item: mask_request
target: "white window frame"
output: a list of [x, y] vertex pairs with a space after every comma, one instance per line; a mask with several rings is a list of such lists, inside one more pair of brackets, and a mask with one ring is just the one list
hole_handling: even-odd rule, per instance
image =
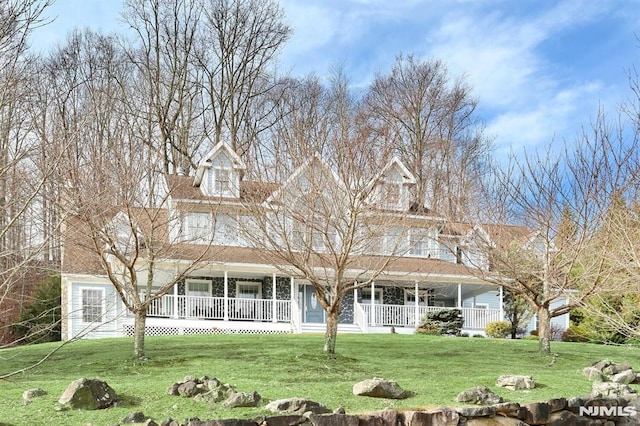
[[[428, 289], [419, 289], [419, 306], [428, 306], [429, 297], [431, 296]], [[411, 293], [416, 291], [413, 289], [404, 289], [404, 301], [405, 305], [415, 305], [415, 295]], [[424, 304], [420, 303], [420, 299], [424, 299]], [[413, 299], [414, 300], [410, 300], [410, 298]]]
[[236, 298], [241, 298], [240, 295], [240, 287], [243, 286], [248, 286], [253, 287], [257, 289], [257, 292], [254, 293], [257, 297], [254, 298], [254, 300], [262, 299], [262, 283], [260, 282], [248, 281], [236, 281]]
[[433, 306], [442, 308], [446, 307], [445, 301], [441, 300], [434, 300], [433, 302]]
[[[359, 303], [371, 305], [371, 288], [365, 288], [360, 289], [360, 293], [361, 299]], [[375, 305], [379, 305], [383, 304], [383, 288], [375, 288]], [[368, 296], [365, 299], [365, 294]]]
[[233, 214], [221, 213], [216, 215], [213, 225], [213, 243], [220, 245], [238, 245], [240, 240], [237, 220], [238, 222], [238, 216]]
[[[186, 212], [184, 216], [183, 239], [184, 241], [199, 244], [209, 243], [211, 239], [212, 225], [211, 226], [212, 217], [210, 212]], [[196, 215], [201, 216], [205, 223], [204, 226], [194, 227], [194, 218]]]
[[[85, 287], [79, 287], [80, 297], [80, 311], [81, 321], [83, 324], [87, 324], [104, 323], [105, 321], [104, 317], [106, 312], [105, 297], [105, 288]], [[84, 295], [84, 291], [94, 291], [100, 293], [100, 312], [97, 320], [85, 320], [85, 307], [97, 307], [97, 305], [91, 305], [85, 306]]]
[[191, 295], [189, 293], [191, 284], [207, 284], [208, 290], [207, 289], [208, 293], [207, 296], [204, 296], [200, 295], [197, 297], [211, 297], [212, 293], [212, 283], [210, 280], [200, 279], [186, 279], [185, 282], [185, 295], [187, 296]]

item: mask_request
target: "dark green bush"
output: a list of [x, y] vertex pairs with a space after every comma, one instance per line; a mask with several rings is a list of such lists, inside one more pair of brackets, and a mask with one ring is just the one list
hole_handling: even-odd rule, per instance
[[26, 343], [38, 343], [56, 341], [61, 341], [61, 282], [59, 276], [53, 276], [38, 287], [33, 295], [33, 299], [31, 303], [27, 305], [21, 314], [17, 323], [10, 326], [11, 330], [17, 337], [19, 341]]

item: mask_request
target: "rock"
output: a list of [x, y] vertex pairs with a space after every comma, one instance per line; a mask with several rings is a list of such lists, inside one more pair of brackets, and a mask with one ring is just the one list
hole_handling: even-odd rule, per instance
[[147, 420], [147, 416], [146, 416], [141, 412], [135, 412], [131, 414], [130, 414], [122, 419], [120, 423], [142, 423], [146, 421]]
[[175, 383], [166, 389], [167, 394], [174, 396], [178, 396], [180, 395], [178, 389], [181, 384], [182, 383]]
[[313, 426], [359, 426], [360, 420], [358, 416], [354, 415], [327, 413], [329, 414], [311, 414], [309, 418]]
[[203, 393], [196, 382], [189, 380], [191, 381], [186, 381], [182, 383], [178, 386], [178, 392], [180, 396], [187, 397], [192, 397], [200, 393]]
[[366, 396], [379, 398], [400, 399], [405, 399], [413, 394], [407, 391], [406, 391], [394, 381], [392, 381], [374, 377], [373, 379], [368, 379], [358, 383], [353, 386], [353, 395]]
[[458, 425], [460, 416], [457, 411], [450, 409], [440, 409], [442, 410], [430, 411], [407, 411], [403, 413], [404, 417], [404, 424], [410, 426], [434, 425], [443, 426], [454, 426]]
[[243, 419], [224, 419], [222, 420], [209, 420], [205, 421], [197, 420], [189, 420], [186, 424], [186, 426], [256, 426], [258, 425], [255, 421]]
[[[265, 418], [261, 421], [256, 421], [257, 424], [268, 426], [289, 426], [300, 425], [309, 421], [307, 418], [301, 415], [279, 415], [277, 416], [270, 416]], [[396, 426], [395, 424], [392, 426]]]
[[333, 411], [333, 414], [346, 414], [346, 411], [344, 407], [341, 406], [337, 408]]
[[593, 382], [592, 387], [591, 398], [610, 397], [615, 397], [632, 394], [636, 394], [636, 391], [625, 384], [620, 383], [606, 382]]
[[635, 381], [636, 377], [636, 373], [632, 370], [631, 369], [627, 369], [620, 372], [610, 377], [611, 382], [626, 384], [630, 384]]
[[517, 413], [520, 409], [521, 408], [520, 404], [516, 403], [508, 402], [503, 402], [505, 403], [492, 404], [494, 405], [492, 406], [496, 408], [497, 413], [504, 414], [512, 414]]
[[551, 399], [547, 402], [549, 405], [550, 412], [552, 413], [564, 410], [567, 406], [567, 399], [565, 398], [553, 398], [555, 399]]
[[47, 392], [40, 388], [35, 388], [24, 391], [22, 395], [23, 400], [30, 400], [37, 397], [43, 396], [47, 394]]
[[591, 367], [593, 367], [598, 370], [601, 371], [608, 366], [611, 365], [611, 361], [607, 360], [601, 360], [592, 364]]
[[223, 402], [223, 405], [228, 408], [247, 407], [257, 407], [262, 397], [255, 391], [249, 393], [245, 392], [237, 392], [233, 394]]
[[523, 405], [523, 408], [526, 408], [526, 414], [523, 420], [526, 423], [530, 425], [542, 425], [547, 423], [551, 414], [549, 404], [544, 402], [539, 403], [534, 403]]
[[494, 406], [483, 406], [481, 407], [458, 407], [454, 410], [461, 416], [468, 417], [484, 417], [495, 416], [498, 412]]
[[577, 416], [573, 412], [564, 410], [550, 414], [549, 419], [547, 426], [576, 426], [579, 424]]
[[504, 402], [503, 398], [493, 392], [488, 388], [484, 386], [478, 386], [463, 391], [458, 394], [455, 400], [462, 403], [481, 404], [496, 404]]
[[100, 380], [81, 378], [71, 383], [64, 392], [59, 401], [60, 404], [67, 404], [75, 409], [80, 409], [91, 410], [107, 408], [113, 405], [117, 397], [115, 391], [105, 382]]
[[614, 375], [622, 372], [626, 370], [630, 370], [632, 369], [631, 365], [627, 364], [620, 364], [612, 363], [602, 369], [602, 372], [608, 375]]
[[468, 419], [466, 423], [463, 424], [466, 426], [530, 426], [520, 420], [515, 418], [507, 417], [495, 416], [497, 417], [485, 418], [478, 418]]
[[513, 390], [529, 389], [533, 389], [535, 386], [535, 382], [534, 378], [530, 376], [512, 375], [502, 375], [498, 377], [496, 382], [496, 386], [502, 387]]
[[331, 413], [331, 411], [323, 405], [317, 402], [302, 398], [291, 398], [287, 399], [282, 399], [270, 402], [266, 407], [267, 410], [274, 412], [284, 412], [296, 414], [303, 414], [307, 412], [311, 412], [315, 414], [322, 414]]
[[361, 425], [374, 426], [395, 426], [403, 424], [409, 425], [410, 423], [402, 421], [407, 412], [399, 413], [394, 410], [383, 410], [359, 415]]
[[606, 377], [602, 374], [601, 370], [591, 366], [592, 367], [587, 367], [583, 369], [583, 374], [591, 381], [604, 381]]

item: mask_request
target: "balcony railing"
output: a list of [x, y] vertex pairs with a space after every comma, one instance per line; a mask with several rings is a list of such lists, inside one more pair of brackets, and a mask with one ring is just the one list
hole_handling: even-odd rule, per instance
[[284, 322], [291, 322], [291, 302], [287, 300], [257, 299], [232, 298], [178, 295], [165, 295], [152, 303], [147, 312], [148, 317], [164, 317], [193, 319], [228, 320], [242, 320]]
[[[364, 313], [364, 318], [366, 325], [377, 326], [414, 327], [418, 325], [421, 319], [429, 312], [445, 309], [456, 309], [428, 306], [422, 306], [408, 305], [360, 304], [356, 303], [356, 313], [360, 307]], [[499, 309], [461, 308], [464, 323], [463, 328], [468, 329], [472, 329], [483, 330], [488, 322], [501, 321], [501, 314]], [[355, 318], [359, 322], [363, 319]]]

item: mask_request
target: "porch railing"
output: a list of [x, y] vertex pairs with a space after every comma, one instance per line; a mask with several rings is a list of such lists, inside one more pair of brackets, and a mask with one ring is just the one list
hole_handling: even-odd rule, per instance
[[152, 303], [147, 312], [148, 317], [170, 317], [175, 318], [223, 320], [227, 318], [231, 320], [243, 320], [285, 322], [291, 322], [291, 302], [287, 300], [280, 300], [266, 299], [251, 299], [215, 297], [175, 295], [165, 295]]
[[[415, 305], [375, 305], [355, 303], [355, 320], [359, 325], [407, 327], [413, 327], [417, 326], [426, 313], [446, 309], [456, 309], [430, 306], [418, 306], [417, 311]], [[500, 309], [459, 308], [461, 309], [464, 322], [463, 328], [483, 330], [488, 322], [500, 321]], [[363, 313], [360, 318], [358, 314], [359, 309]]]

